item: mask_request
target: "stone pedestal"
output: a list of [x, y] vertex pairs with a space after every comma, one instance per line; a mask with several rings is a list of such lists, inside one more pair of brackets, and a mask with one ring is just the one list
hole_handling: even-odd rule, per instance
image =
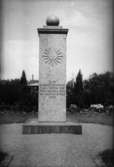
[[60, 133], [64, 133], [64, 134], [66, 133], [75, 134], [79, 135], [82, 134], [82, 128], [80, 124], [69, 122], [54, 122], [56, 123], [52, 122], [38, 122], [38, 120], [29, 120], [31, 121], [26, 122], [23, 127], [23, 134], [45, 134], [56, 133], [56, 134]]

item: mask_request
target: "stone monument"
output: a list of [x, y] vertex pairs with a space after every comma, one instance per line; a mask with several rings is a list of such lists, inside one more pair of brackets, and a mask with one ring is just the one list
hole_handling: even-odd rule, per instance
[[42, 28], [38, 28], [39, 40], [39, 111], [38, 120], [41, 121], [47, 121], [52, 122], [59, 121], [66, 121], [66, 40], [68, 29], [65, 29], [59, 26], [59, 20], [58, 18], [53, 16], [54, 17], [48, 17], [46, 23], [48, 24]]
[[23, 125], [23, 134], [31, 134], [50, 133], [67, 133], [82, 134], [82, 129], [81, 125], [75, 123], [69, 122], [66, 121], [66, 39], [68, 31], [68, 29], [65, 29], [60, 26], [59, 25], [59, 20], [57, 17], [53, 16], [54, 17], [48, 17], [46, 21], [46, 25], [42, 28], [38, 28], [39, 42], [39, 100], [38, 105], [39, 103], [38, 119], [36, 120], [31, 120], [27, 122]]

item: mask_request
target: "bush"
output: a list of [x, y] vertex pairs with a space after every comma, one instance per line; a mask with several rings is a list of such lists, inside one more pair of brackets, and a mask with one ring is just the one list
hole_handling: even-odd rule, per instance
[[72, 113], [79, 112], [79, 107], [77, 105], [73, 104], [71, 104], [69, 108], [69, 111]]
[[23, 110], [28, 112], [34, 110], [34, 109], [37, 110], [38, 106], [38, 91], [37, 93], [33, 92], [31, 92], [30, 88], [26, 85], [22, 83], [21, 82], [19, 79], [14, 79], [16, 80], [0, 80], [0, 109], [1, 111], [8, 110], [12, 110], [16, 111], [19, 110]]
[[[69, 81], [66, 86], [67, 94], [67, 106], [68, 108], [71, 104], [75, 104], [77, 105], [81, 108], [87, 108], [92, 104], [101, 104], [105, 106], [114, 105], [114, 73], [110, 72], [107, 72], [103, 74], [98, 74], [94, 73], [94, 74], [90, 76], [88, 80], [82, 80], [82, 75], [79, 70], [79, 72], [77, 76], [75, 81], [73, 80]], [[100, 111], [103, 111], [103, 109], [100, 109]], [[97, 110], [98, 112], [98, 109]]]

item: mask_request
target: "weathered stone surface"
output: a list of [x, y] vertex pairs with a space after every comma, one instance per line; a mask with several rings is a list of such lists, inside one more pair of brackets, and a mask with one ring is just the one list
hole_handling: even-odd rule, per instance
[[63, 123], [48, 123], [44, 122], [46, 123], [42, 123], [36, 122], [38, 123], [34, 123], [24, 124], [23, 127], [23, 134], [42, 134], [57, 133], [65, 133], [63, 134], [68, 133], [81, 135], [82, 133], [82, 126], [78, 124], [69, 122]]
[[39, 55], [39, 107], [38, 120], [41, 121], [55, 122], [56, 121], [66, 121], [66, 40], [67, 30], [62, 28], [56, 27], [52, 29], [47, 26], [46, 28], [38, 29], [39, 37], [40, 48]]

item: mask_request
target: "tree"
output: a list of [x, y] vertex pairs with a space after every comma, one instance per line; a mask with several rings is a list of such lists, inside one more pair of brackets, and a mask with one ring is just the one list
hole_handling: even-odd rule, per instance
[[72, 103], [73, 105], [73, 94], [74, 84], [74, 80], [73, 79], [69, 81], [66, 86], [66, 96], [67, 94], [66, 98], [67, 102], [66, 100], [67, 104], [68, 109]]
[[23, 69], [22, 73], [21, 80], [20, 80], [22, 85], [25, 86], [27, 85], [27, 81], [25, 71]]
[[77, 75], [76, 80], [74, 84], [74, 97], [73, 95], [74, 99], [74, 103], [80, 107], [83, 107], [83, 79], [82, 74], [80, 69]]
[[84, 81], [84, 90], [86, 93], [85, 99], [87, 97], [87, 93], [89, 90], [89, 97], [90, 101], [88, 101], [89, 103], [87, 104], [97, 104], [99, 103], [105, 105], [110, 105], [114, 104], [114, 99], [113, 101], [114, 93], [114, 74], [110, 72], [105, 72], [107, 73], [99, 74], [99, 75], [95, 73], [90, 76], [89, 80]]
[[83, 91], [83, 82], [81, 70], [80, 69], [77, 75], [76, 80], [74, 84], [74, 88], [75, 94], [81, 94]]
[[92, 104], [101, 104], [105, 106], [112, 105], [114, 105], [114, 73], [112, 72], [106, 72], [101, 74], [97, 74], [95, 73], [90, 76], [88, 80], [82, 80], [82, 75], [80, 70], [76, 78], [75, 82], [73, 82], [69, 81], [67, 84], [67, 104], [68, 108], [71, 104], [75, 104], [80, 107], [88, 107]]

